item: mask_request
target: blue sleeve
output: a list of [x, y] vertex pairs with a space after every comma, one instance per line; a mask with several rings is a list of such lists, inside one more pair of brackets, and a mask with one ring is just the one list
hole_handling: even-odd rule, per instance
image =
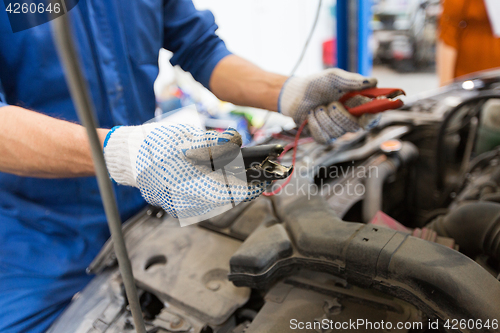
[[164, 8], [164, 35], [163, 46], [174, 53], [170, 61], [174, 66], [178, 65], [183, 69], [191, 73], [195, 79], [201, 83], [209, 89], [209, 81], [213, 70], [220, 60], [231, 53], [227, 49], [225, 44], [215, 33], [218, 27], [215, 22], [213, 14], [209, 11], [197, 11], [191, 0], [166, 0]]
[[1, 82], [0, 80], [0, 107], [6, 106], [8, 105], [6, 100], [6, 96]]

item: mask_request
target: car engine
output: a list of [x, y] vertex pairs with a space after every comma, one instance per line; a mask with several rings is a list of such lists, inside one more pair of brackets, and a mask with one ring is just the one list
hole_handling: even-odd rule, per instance
[[[297, 162], [290, 182], [279, 194], [240, 204], [225, 213], [195, 225], [180, 227], [178, 221], [155, 207], [148, 207], [124, 224], [123, 228], [148, 332], [253, 333], [361, 331], [370, 332], [500, 332], [500, 109], [500, 71], [491, 71], [459, 81], [437, 91], [408, 100], [401, 109], [384, 112], [378, 126], [367, 132], [348, 133], [328, 146], [304, 139], [297, 148]], [[134, 332], [134, 328], [112, 247], [109, 240], [87, 270], [96, 276], [83, 291], [76, 295], [70, 305], [48, 331], [54, 333]], [[273, 136], [262, 143], [288, 145], [293, 142], [296, 130], [289, 130]], [[292, 164], [292, 151], [288, 151], [280, 161], [285, 165]]]

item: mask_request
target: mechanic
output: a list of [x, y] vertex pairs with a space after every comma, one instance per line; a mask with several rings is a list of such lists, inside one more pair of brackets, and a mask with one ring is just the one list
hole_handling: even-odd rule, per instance
[[[158, 74], [158, 53], [162, 47], [174, 52], [170, 63], [180, 66], [221, 99], [237, 104], [277, 111], [292, 117], [299, 126], [307, 117], [310, 133], [320, 141], [328, 141], [346, 132], [369, 126], [373, 119], [362, 121], [352, 116], [336, 101], [346, 92], [376, 86], [376, 80], [336, 69], [332, 69], [304, 78], [283, 76], [267, 72], [229, 52], [215, 33], [217, 26], [210, 12], [196, 10], [191, 0], [135, 1], [105, 1], [89, 0], [80, 2], [69, 13], [83, 68], [95, 106], [99, 123], [104, 128], [98, 129], [111, 177], [116, 181], [115, 189], [122, 220], [128, 219], [145, 205], [144, 199], [153, 204], [160, 205], [175, 216], [182, 213], [172, 200], [175, 194], [168, 185], [181, 174], [180, 170], [193, 168], [190, 162], [178, 152], [167, 153], [163, 147], [187, 142], [191, 144], [197, 138], [211, 138], [206, 142], [225, 142], [236, 133], [231, 129], [223, 133], [204, 133], [187, 126], [175, 125], [140, 125], [153, 117], [155, 108], [153, 84]], [[81, 290], [92, 277], [85, 274], [85, 270], [109, 236], [85, 130], [79, 124], [53, 41], [49, 23], [12, 34], [3, 2], [0, 8], [0, 142], [0, 332], [44, 332], [69, 303], [74, 294]], [[226, 191], [222, 197], [214, 195], [218, 188], [201, 182], [202, 172], [190, 180], [195, 190], [190, 198], [180, 198], [182, 207], [201, 205], [206, 212], [220, 205], [231, 196]], [[129, 155], [133, 154], [138, 162], [145, 153], [144, 145], [173, 159], [178, 167], [160, 168], [141, 178], [133, 168]], [[265, 184], [244, 189], [240, 194], [242, 200], [251, 200], [261, 193]]]

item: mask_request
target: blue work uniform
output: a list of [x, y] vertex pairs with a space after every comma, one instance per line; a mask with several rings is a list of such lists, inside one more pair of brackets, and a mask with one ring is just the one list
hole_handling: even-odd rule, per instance
[[[96, 178], [40, 179], [0, 173], [0, 332], [44, 332], [67, 305], [73, 295], [84, 287], [92, 277], [86, 275], [85, 270], [109, 236]], [[79, 4], [69, 12], [74, 34], [84, 71], [96, 109], [100, 126], [108, 129], [116, 125], [134, 125], [142, 123], [154, 117], [155, 101], [153, 84], [158, 74], [158, 55], [161, 47], [173, 51], [171, 63], [191, 72], [197, 80], [207, 87], [213, 69], [221, 59], [230, 53], [215, 33], [217, 28], [212, 14], [207, 11], [197, 11], [190, 0], [80, 0]], [[6, 13], [4, 3], [0, 0], [0, 113], [5, 105], [16, 105], [54, 117], [74, 122], [78, 120], [55, 48], [49, 23], [16, 33], [12, 33]], [[122, 219], [126, 219], [146, 205], [137, 189], [124, 186], [115, 187]], [[17, 136], [30, 135], [19, 130]]]

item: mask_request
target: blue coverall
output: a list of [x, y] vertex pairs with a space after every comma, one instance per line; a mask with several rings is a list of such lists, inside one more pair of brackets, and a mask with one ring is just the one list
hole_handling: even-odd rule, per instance
[[[73, 295], [84, 287], [92, 277], [86, 275], [85, 270], [109, 236], [108, 228], [95, 178], [49, 179], [30, 178], [0, 173], [0, 332], [44, 332], [65, 308]], [[153, 117], [155, 106], [153, 83], [158, 74], [158, 51], [163, 47], [173, 52], [171, 63], [191, 72], [198, 81], [207, 87], [212, 72], [217, 63], [230, 53], [215, 33], [217, 28], [212, 14], [207, 11], [197, 11], [190, 0], [80, 0], [79, 4], [69, 12], [78, 49], [101, 127], [141, 124]], [[0, 0], [0, 113], [5, 105], [16, 105], [67, 121], [78, 122], [53, 41], [49, 23], [13, 34], [6, 14], [4, 2]], [[146, 205], [137, 189], [124, 186], [115, 186], [122, 219], [126, 219]]]

